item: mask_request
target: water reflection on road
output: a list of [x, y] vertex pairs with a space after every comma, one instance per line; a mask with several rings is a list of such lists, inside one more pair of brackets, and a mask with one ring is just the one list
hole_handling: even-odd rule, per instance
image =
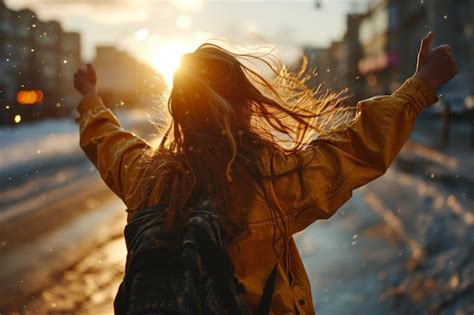
[[125, 263], [126, 251], [123, 239], [120, 237], [111, 240], [107, 243], [99, 247], [88, 256], [73, 267], [58, 277], [58, 282], [53, 286], [46, 289], [37, 296], [32, 297], [24, 307], [23, 314], [113, 314], [112, 302], [122, 277]]

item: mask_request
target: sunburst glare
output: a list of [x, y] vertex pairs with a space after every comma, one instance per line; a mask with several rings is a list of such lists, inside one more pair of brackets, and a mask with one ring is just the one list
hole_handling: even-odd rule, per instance
[[179, 68], [181, 56], [184, 54], [192, 51], [193, 47], [192, 45], [184, 42], [170, 42], [159, 47], [154, 51], [151, 63], [156, 70], [162, 75], [167, 85], [171, 86], [173, 78], [174, 72]]

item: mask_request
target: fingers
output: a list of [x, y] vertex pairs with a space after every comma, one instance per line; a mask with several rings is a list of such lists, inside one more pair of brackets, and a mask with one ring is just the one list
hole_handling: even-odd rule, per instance
[[436, 48], [436, 49], [440, 49], [444, 51], [446, 53], [450, 55], [452, 55], [452, 51], [453, 51], [451, 46], [447, 44], [442, 44], [444, 45], [441, 45], [437, 47]]
[[81, 81], [86, 81], [91, 83], [94, 85], [98, 84], [97, 83], [97, 76], [95, 70], [91, 64], [87, 64], [86, 68], [78, 68], [74, 75], [74, 80], [78, 82]]
[[431, 82], [432, 87], [436, 89], [450, 81], [458, 72], [455, 57], [451, 46], [444, 44], [431, 49], [431, 45], [433, 38], [433, 34], [430, 32], [421, 42], [417, 65], [416, 74], [424, 78], [427, 82]]
[[93, 84], [96, 84], [97, 82], [97, 75], [95, 70], [92, 64], [87, 64], [87, 69], [90, 79]]
[[429, 55], [431, 47], [431, 44], [434, 37], [433, 33], [430, 31], [422, 40], [420, 45], [419, 56], [420, 59], [426, 58]]
[[75, 75], [79, 76], [83, 76], [87, 77], [88, 76], [88, 72], [84, 69], [83, 68], [79, 68], [76, 72]]
[[87, 70], [83, 68], [79, 68], [74, 74], [74, 87], [82, 94], [84, 90], [85, 85], [90, 84], [90, 80], [88, 71]]
[[83, 78], [81, 74], [77, 71], [74, 75], [74, 86], [77, 91], [81, 92], [82, 88], [82, 86]]
[[446, 45], [441, 45], [433, 49], [433, 54], [441, 56], [441, 59], [442, 57], [444, 61], [448, 61], [450, 60], [455, 61], [455, 59], [452, 48], [450, 45], [448, 45], [444, 44]]
[[95, 70], [91, 64], [87, 64], [86, 68], [79, 68], [76, 72], [76, 74], [84, 75], [96, 78], [97, 75]]
[[429, 52], [430, 47], [434, 37], [434, 34], [430, 31], [425, 37], [422, 41], [422, 46], [424, 50], [428, 50]]
[[86, 66], [88, 71], [89, 71], [90, 74], [95, 73], [95, 69], [93, 68], [92, 64], [88, 63]]
[[440, 46], [440, 49], [443, 49], [446, 56], [447, 62], [451, 67], [452, 69], [453, 75], [455, 75], [458, 73], [458, 69], [455, 57], [453, 53], [452, 47], [448, 45], [444, 45]]
[[458, 68], [456, 62], [451, 46], [447, 45], [441, 45], [433, 49], [432, 55], [435, 62], [436, 66], [440, 72], [438, 75], [440, 77], [444, 77], [445, 79], [443, 84], [447, 82], [453, 78], [458, 72]]

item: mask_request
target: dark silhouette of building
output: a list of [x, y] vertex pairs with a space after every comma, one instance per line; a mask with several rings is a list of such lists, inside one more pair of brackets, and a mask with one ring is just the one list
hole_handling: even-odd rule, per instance
[[320, 86], [324, 89], [332, 88], [334, 79], [331, 70], [332, 62], [329, 49], [324, 48], [312, 47], [303, 47], [303, 54], [306, 58], [307, 62], [307, 68], [306, 73], [308, 74], [308, 78], [307, 85], [313, 88]]
[[[364, 86], [358, 66], [361, 56], [361, 47], [359, 39], [359, 29], [363, 16], [359, 14], [349, 14], [346, 20], [347, 26], [347, 30], [341, 41], [336, 41], [331, 44], [329, 48], [313, 47], [304, 47], [302, 53], [308, 60], [308, 73], [312, 78], [308, 81], [308, 85], [313, 88], [321, 85], [323, 89], [328, 89], [337, 92], [348, 89], [347, 95], [351, 97], [352, 101], [360, 100], [364, 95]], [[315, 74], [310, 73], [315, 70]]]
[[99, 74], [100, 93], [106, 105], [116, 110], [124, 109], [132, 107], [147, 107], [158, 106], [158, 101], [161, 100], [165, 85], [163, 78], [149, 66], [132, 57], [127, 53], [112, 46], [100, 46], [96, 48], [96, 56], [93, 64]]
[[[7, 124], [14, 123], [14, 117], [20, 114], [22, 122], [51, 117], [65, 116], [71, 113], [78, 100], [78, 96], [73, 90], [73, 71], [81, 64], [80, 45], [80, 37], [78, 33], [64, 32], [58, 22], [54, 21], [45, 22], [38, 19], [33, 11], [26, 9], [17, 11], [9, 9], [2, 1], [0, 5], [0, 91], [0, 109], [1, 113], [0, 123]], [[43, 96], [40, 102], [25, 105], [17, 100], [17, 94], [22, 91], [30, 91], [40, 91]]]
[[365, 98], [373, 95], [384, 94], [388, 93], [392, 88], [390, 81], [390, 73], [392, 68], [397, 66], [397, 62], [396, 57], [390, 54], [388, 42], [389, 19], [388, 0], [383, 0], [374, 2], [369, 6], [369, 10], [361, 18], [358, 37], [361, 49], [360, 54], [360, 58], [357, 64], [360, 75], [365, 88], [361, 96]]

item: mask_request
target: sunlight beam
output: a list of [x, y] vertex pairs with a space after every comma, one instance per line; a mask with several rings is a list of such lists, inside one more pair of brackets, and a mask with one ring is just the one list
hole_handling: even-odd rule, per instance
[[192, 51], [192, 45], [184, 42], [169, 42], [159, 46], [152, 54], [152, 58], [151, 63], [156, 70], [162, 75], [167, 85], [170, 86], [172, 85], [173, 76], [175, 71], [179, 68], [181, 56]]

